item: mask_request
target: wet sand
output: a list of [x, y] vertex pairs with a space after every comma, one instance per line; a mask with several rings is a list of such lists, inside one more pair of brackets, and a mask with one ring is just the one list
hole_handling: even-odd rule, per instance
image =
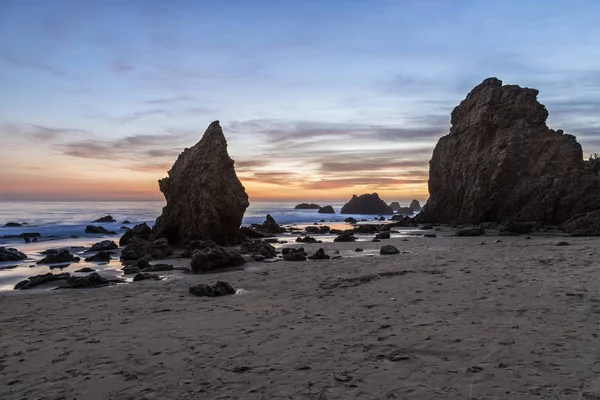
[[[303, 246], [311, 251], [323, 246], [331, 256], [335, 248], [341, 250], [342, 259], [248, 264], [245, 269], [205, 275], [159, 273], [167, 279], [88, 290], [0, 292], [0, 399], [471, 399], [600, 399], [600, 265], [597, 258], [600, 239], [535, 236], [531, 238], [486, 236], [473, 238], [452, 237], [395, 239], [374, 243], [328, 243]], [[213, 283], [218, 279], [228, 281], [241, 290], [239, 294], [221, 298], [199, 298], [188, 294], [188, 286], [203, 282]], [[378, 256], [379, 247], [391, 243], [408, 254]], [[568, 241], [571, 246], [556, 246], [557, 241]], [[356, 246], [367, 251], [354, 254]]]

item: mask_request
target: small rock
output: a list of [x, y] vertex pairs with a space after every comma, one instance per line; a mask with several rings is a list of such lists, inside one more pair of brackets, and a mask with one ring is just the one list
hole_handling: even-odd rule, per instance
[[435, 238], [438, 236], [435, 234], [424, 234], [423, 237], [428, 238]]
[[232, 285], [227, 282], [217, 281], [216, 285], [200, 284], [196, 285], [189, 288], [189, 292], [197, 296], [216, 297], [227, 295], [235, 294], [236, 290]]
[[324, 259], [330, 259], [330, 256], [326, 254], [323, 248], [319, 248], [313, 255], [308, 257], [308, 259], [313, 259], [317, 260]]
[[361, 248], [357, 248], [356, 247], [355, 252], [362, 252], [365, 251]]
[[556, 243], [556, 246], [570, 246], [570, 243], [563, 241]]
[[388, 255], [399, 254], [400, 252], [396, 247], [389, 245], [384, 245], [380, 250], [380, 254], [383, 255]]
[[86, 267], [83, 268], [75, 271], [73, 272], [80, 273], [89, 273], [94, 272], [96, 271], [92, 268]]
[[98, 223], [109, 223], [116, 222], [116, 220], [110, 215], [108, 215], [91, 222]]
[[133, 281], [152, 280], [161, 280], [160, 276], [147, 272], [141, 272], [134, 276]]
[[89, 225], [85, 228], [85, 233], [92, 234], [116, 234], [116, 232], [110, 231], [101, 226], [97, 226]]
[[109, 262], [111, 259], [111, 253], [107, 251], [101, 251], [96, 254], [92, 256], [85, 259], [86, 262]]

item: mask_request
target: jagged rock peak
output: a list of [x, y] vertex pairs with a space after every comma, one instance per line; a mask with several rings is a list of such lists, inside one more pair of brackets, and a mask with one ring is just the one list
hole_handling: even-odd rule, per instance
[[160, 190], [164, 195], [167, 203], [152, 230], [156, 237], [165, 237], [172, 245], [183, 245], [192, 240], [211, 240], [220, 245], [230, 245], [240, 243], [239, 230], [244, 212], [249, 204], [247, 195], [235, 172], [234, 163], [227, 151], [227, 142], [218, 120], [210, 124], [200, 141], [192, 147], [184, 150], [180, 155], [169, 172], [167, 177], [159, 181]]

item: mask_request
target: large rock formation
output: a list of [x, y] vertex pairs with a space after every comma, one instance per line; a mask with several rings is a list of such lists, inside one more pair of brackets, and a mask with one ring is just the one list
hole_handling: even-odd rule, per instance
[[184, 150], [179, 156], [166, 178], [159, 180], [159, 186], [167, 201], [162, 214], [156, 221], [152, 231], [156, 237], [164, 237], [173, 245], [182, 245], [192, 240], [212, 240], [220, 245], [234, 245], [240, 242], [240, 227], [243, 215], [249, 204], [247, 195], [235, 172], [234, 161], [228, 156], [227, 143], [218, 121], [214, 121], [209, 126], [200, 141], [192, 147]]
[[317, 209], [317, 210], [321, 208], [321, 206], [317, 204], [313, 203], [301, 203], [297, 205], [296, 204], [295, 209]]
[[430, 197], [418, 218], [422, 221], [448, 223], [476, 223], [486, 221], [534, 221], [548, 223], [561, 223], [576, 214], [600, 208], [600, 185], [593, 173], [583, 160], [582, 148], [574, 136], [550, 129], [546, 125], [548, 110], [537, 101], [538, 90], [511, 85], [502, 85], [502, 81], [490, 77], [474, 88], [452, 112], [450, 133], [440, 139], [434, 150], [430, 165], [429, 187]]
[[409, 208], [414, 212], [417, 212], [422, 210], [422, 208], [418, 200], [414, 199], [410, 204]]
[[372, 194], [364, 194], [360, 196], [353, 195], [350, 201], [342, 207], [341, 214], [359, 214], [382, 215], [389, 215], [393, 214], [392, 208], [385, 203], [376, 192]]

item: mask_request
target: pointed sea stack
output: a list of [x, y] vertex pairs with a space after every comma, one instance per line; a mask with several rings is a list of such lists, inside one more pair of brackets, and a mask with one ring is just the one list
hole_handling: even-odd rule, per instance
[[222, 246], [234, 245], [240, 242], [239, 230], [244, 213], [249, 204], [248, 197], [235, 172], [234, 161], [228, 156], [227, 143], [218, 120], [209, 125], [202, 138], [197, 144], [181, 153], [166, 177], [158, 182], [167, 202], [162, 214], [156, 221], [153, 230], [154, 237], [164, 237], [173, 245], [184, 245], [192, 240], [211, 240]]
[[356, 214], [379, 215], [392, 215], [394, 210], [382, 200], [376, 192], [371, 194], [363, 194], [359, 196], [353, 195], [349, 202], [344, 205], [341, 210], [340, 214]]
[[468, 223], [514, 221], [561, 223], [576, 214], [600, 208], [600, 186], [596, 177], [583, 160], [582, 148], [574, 136], [550, 129], [546, 124], [548, 113], [545, 107], [537, 101], [538, 90], [511, 85], [502, 85], [502, 81], [495, 78], [488, 78], [474, 88], [452, 112], [450, 133], [440, 139], [435, 148], [430, 163], [429, 186], [430, 197], [418, 218], [421, 222]]

